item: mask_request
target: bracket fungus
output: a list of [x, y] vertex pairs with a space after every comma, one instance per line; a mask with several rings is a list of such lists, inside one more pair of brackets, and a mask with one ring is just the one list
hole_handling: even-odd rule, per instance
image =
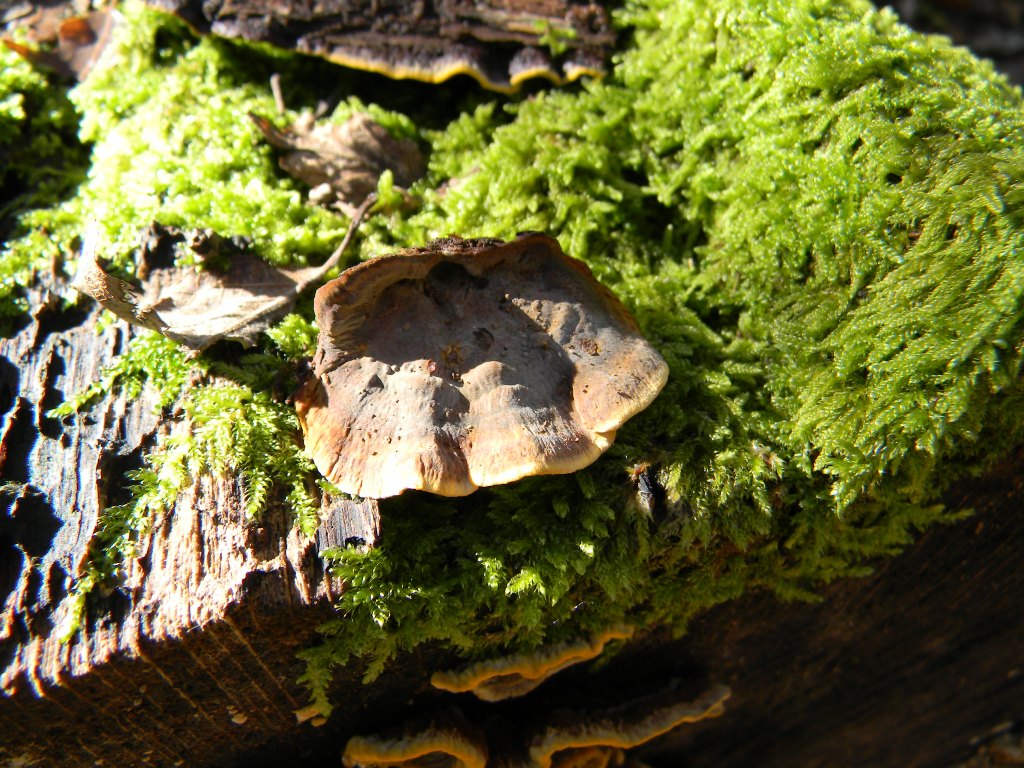
[[586, 75], [603, 76], [605, 60], [616, 39], [605, 0], [476, 0], [462, 3], [449, 0], [390, 0], [386, 3], [333, 0], [299, 3], [274, 0], [248, 0], [244, 2], [210, 2], [206, 0], [144, 0], [148, 4], [177, 14], [199, 31], [209, 31], [225, 37], [264, 42], [323, 57], [341, 65], [401, 79], [409, 78], [437, 84], [457, 75], [470, 75], [486, 88], [507, 93], [517, 91], [523, 81], [540, 76], [560, 85]]
[[617, 627], [607, 630], [589, 641], [561, 644], [540, 649], [532, 654], [521, 654], [479, 662], [461, 670], [433, 673], [431, 683], [434, 687], [451, 692], [471, 692], [480, 700], [492, 702], [524, 695], [533, 690], [554, 674], [572, 665], [593, 659], [600, 655], [608, 642], [627, 639], [634, 635], [631, 627]]
[[388, 766], [435, 766], [439, 768], [487, 768], [488, 752], [484, 734], [455, 711], [449, 711], [426, 723], [408, 725], [395, 735], [353, 736], [347, 743], [341, 760], [345, 768], [384, 768]]
[[684, 724], [720, 716], [725, 712], [724, 703], [731, 694], [730, 688], [716, 684], [694, 700], [682, 699], [674, 692], [661, 693], [630, 701], [618, 707], [590, 714], [584, 718], [568, 714], [548, 725], [530, 741], [529, 750], [531, 768], [566, 768], [573, 766], [594, 764], [594, 759], [606, 755], [610, 762], [624, 750], [639, 746]]
[[428, 721], [412, 721], [392, 735], [354, 736], [346, 743], [342, 763], [348, 768], [368, 768], [430, 766], [445, 768], [607, 768], [611, 766], [641, 766], [626, 753], [682, 725], [722, 715], [731, 690], [721, 685], [715, 685], [694, 700], [671, 688], [624, 702], [620, 705], [588, 711], [546, 709], [542, 699], [527, 717], [534, 725], [506, 712], [494, 710], [486, 714], [478, 725], [469, 721], [457, 710], [451, 709]]
[[667, 381], [668, 366], [640, 331], [624, 306], [581, 262], [565, 255], [554, 238], [528, 232], [511, 241], [449, 237], [422, 248], [374, 259], [352, 267], [316, 291], [315, 311], [320, 331], [313, 376], [296, 394], [296, 407], [305, 433], [307, 450], [321, 473], [345, 493], [383, 499], [414, 488], [446, 496], [464, 496], [481, 487], [508, 483], [529, 475], [571, 473], [591, 464], [613, 442], [617, 428], [652, 402]]

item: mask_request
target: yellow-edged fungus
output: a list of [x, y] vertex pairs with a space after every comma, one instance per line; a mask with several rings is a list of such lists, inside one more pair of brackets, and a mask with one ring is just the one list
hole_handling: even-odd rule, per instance
[[460, 670], [437, 672], [431, 677], [431, 683], [434, 687], [451, 692], [471, 692], [479, 699], [491, 702], [524, 695], [537, 687], [552, 675], [565, 668], [594, 658], [601, 654], [606, 644], [612, 641], [629, 639], [633, 633], [632, 627], [614, 627], [589, 640], [543, 647], [531, 654], [520, 654], [479, 662]]
[[584, 719], [572, 718], [547, 726], [531, 740], [529, 751], [531, 768], [561, 768], [574, 765], [574, 752], [596, 748], [626, 750], [643, 744], [683, 724], [720, 716], [724, 711], [724, 703], [731, 693], [727, 687], [719, 685], [711, 688], [695, 700], [672, 700], [672, 695], [660, 694], [631, 701], [620, 707], [589, 715]]
[[532, 232], [510, 242], [448, 238], [422, 248], [363, 262], [317, 290], [314, 308], [320, 331], [313, 376], [295, 396], [296, 408], [305, 433], [306, 448], [320, 472], [345, 493], [381, 499], [415, 488], [446, 496], [463, 496], [482, 486], [505, 484], [530, 475], [571, 473], [591, 464], [610, 446], [620, 425], [651, 404], [667, 380], [668, 367], [619, 300], [595, 279], [585, 264], [564, 254], [555, 239]]
[[178, 14], [197, 30], [233, 38], [265, 42], [325, 58], [338, 64], [391, 77], [439, 83], [457, 75], [468, 75], [490, 90], [513, 94], [525, 79], [540, 76], [559, 84], [573, 81], [584, 75], [603, 76], [608, 53], [614, 46], [616, 37], [605, 0], [475, 0], [466, 3], [447, 0], [390, 0], [386, 2], [281, 2], [273, 0], [246, 0], [242, 2], [207, 2], [203, 0], [144, 0], [149, 4]]
[[486, 768], [488, 760], [487, 744], [483, 733], [466, 721], [459, 715], [448, 713], [432, 720], [422, 727], [410, 727], [395, 736], [376, 735], [351, 737], [344, 750], [342, 761], [345, 768], [378, 768], [429, 765], [433, 768]]

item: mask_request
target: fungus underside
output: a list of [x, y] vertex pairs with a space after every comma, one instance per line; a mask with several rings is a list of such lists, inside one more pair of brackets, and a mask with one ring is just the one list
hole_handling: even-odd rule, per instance
[[[577, 475], [529, 479], [453, 501], [410, 493], [382, 504], [382, 539], [377, 549], [330, 553], [336, 573], [348, 584], [321, 644], [308, 650], [305, 680], [324, 706], [331, 667], [362, 656], [372, 677], [398, 652], [435, 639], [477, 658], [595, 633], [615, 623], [683, 629], [694, 614], [757, 586], [787, 598], [809, 597], [822, 581], [865, 572], [867, 559], [900, 551], [916, 530], [958, 514], [935, 505], [944, 482], [989, 464], [1020, 442], [1024, 420], [1019, 378], [1022, 343], [1024, 123], [1020, 95], [986, 64], [940, 38], [917, 35], [861, 0], [633, 0], [617, 16], [625, 38], [613, 75], [603, 82], [511, 101], [487, 94], [443, 129], [418, 131], [431, 148], [429, 174], [411, 190], [422, 202], [412, 211], [382, 179], [380, 212], [362, 230], [360, 258], [420, 244], [447, 233], [508, 238], [528, 228], [552, 234], [622, 298], [671, 369], [668, 385], [654, 405], [627, 425], [603, 459]], [[86, 221], [95, 219], [113, 265], [127, 268], [136, 233], [152, 220], [253, 237], [260, 252], [278, 262], [331, 252], [347, 221], [304, 203], [304, 192], [276, 170], [271, 151], [254, 140], [245, 112], [271, 113], [268, 74], [280, 70], [286, 84], [318, 81], [307, 68], [329, 66], [211, 39], [198, 41], [171, 20], [129, 6], [122, 62], [133, 75], [96, 76], [70, 94], [93, 152], [90, 174], [66, 201], [23, 210], [0, 262], [24, 265], [3, 280], [5, 308], [54, 252], [71, 252]], [[311, 350], [309, 303], [275, 329], [264, 348], [216, 375], [211, 365], [181, 396], [196, 404], [226, 386], [267, 416], [264, 434], [226, 431], [218, 441], [188, 447], [178, 460], [202, 471], [238, 471], [249, 485], [262, 476], [272, 494], [303, 487], [308, 464], [232, 466], [226, 455], [253, 456], [252, 440], [290, 447], [298, 428], [260, 374]], [[171, 462], [166, 444], [152, 453], [118, 541], [128, 553], [132, 529], [148, 520]], [[648, 462], [666, 495], [653, 523], [639, 513], [628, 471]], [[183, 384], [148, 365], [155, 341], [142, 339], [121, 364], [173, 398]], [[34, 87], [23, 65], [1, 50], [0, 108]], [[396, 132], [418, 135], [411, 118], [374, 107], [374, 115]], [[191, 411], [198, 434], [216, 412]], [[358, 104], [348, 100], [332, 118], [345, 119]], [[294, 103], [316, 103], [295, 84]], [[437, 125], [437, 115], [412, 115], [421, 124]], [[185, 89], [194, 97], [187, 109], [176, 105]]]

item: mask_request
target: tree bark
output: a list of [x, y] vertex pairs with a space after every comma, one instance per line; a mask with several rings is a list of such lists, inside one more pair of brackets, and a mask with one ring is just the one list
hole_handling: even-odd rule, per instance
[[87, 555], [101, 509], [125, 500], [124, 471], [138, 467], [159, 434], [188, 427], [157, 412], [150, 391], [131, 401], [116, 393], [61, 424], [45, 412], [93, 382], [124, 348], [132, 332], [121, 326], [96, 334], [97, 311], [59, 312], [56, 303], [36, 294], [32, 318], [10, 339], [0, 339], [0, 474], [5, 480], [0, 502], [0, 597], [2, 601], [0, 733], [0, 755], [11, 761], [38, 759], [53, 765], [84, 765], [101, 758], [109, 764], [213, 764], [264, 733], [297, 726], [293, 712], [306, 704], [306, 694], [295, 682], [302, 669], [293, 654], [315, 640], [315, 626], [329, 615], [329, 584], [315, 555], [316, 545], [293, 529], [289, 511], [273, 503], [257, 526], [246, 519], [240, 486], [231, 480], [203, 477], [180, 497], [172, 513], [159, 516], [139, 545], [139, 556], [126, 561], [123, 585], [108, 596], [90, 601], [86, 628], [65, 643], [57, 630], [68, 614], [70, 582]]

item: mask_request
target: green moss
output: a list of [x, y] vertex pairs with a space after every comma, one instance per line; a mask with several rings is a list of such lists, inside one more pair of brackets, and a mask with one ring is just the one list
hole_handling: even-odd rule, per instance
[[[274, 263], [303, 263], [308, 255], [328, 252], [343, 237], [347, 221], [305, 201], [305, 193], [279, 173], [272, 149], [260, 138], [247, 117], [249, 110], [272, 116], [275, 110], [268, 77], [278, 69], [297, 104], [302, 102], [302, 85], [309, 77], [309, 65], [302, 61], [288, 63], [281, 55], [235, 46], [212, 38], [196, 39], [177, 21], [129, 3], [107, 66], [70, 93], [82, 115], [80, 139], [93, 145], [91, 168], [77, 195], [59, 208], [26, 218], [24, 226], [47, 231], [12, 242], [9, 250], [14, 259], [43, 248], [48, 253], [72, 253], [84, 226], [97, 226], [100, 254], [118, 267], [127, 269], [141, 229], [152, 221], [188, 228], [208, 227], [225, 234], [251, 237], [259, 253]], [[393, 116], [388, 125], [407, 132], [413, 130], [407, 120]], [[359, 102], [341, 104], [337, 119], [345, 119]], [[295, 120], [295, 112], [281, 119]], [[250, 74], [238, 79], [240, 69]]]
[[[32, 283], [37, 273], [46, 271], [54, 255], [53, 249], [44, 246], [49, 234], [43, 225], [30, 223], [32, 211], [51, 206], [68, 195], [84, 176], [87, 150], [76, 138], [78, 116], [63, 87], [37, 72], [6, 47], [0, 46], [0, 237], [4, 241], [0, 245], [0, 333], [7, 332], [11, 319], [27, 310], [22, 290]], [[8, 244], [13, 238], [23, 238], [31, 234], [44, 247], [9, 249]], [[52, 213], [48, 210], [41, 218], [48, 220]]]
[[[386, 541], [372, 554], [338, 553], [338, 571], [356, 587], [340, 599], [343, 612], [323, 646], [309, 651], [308, 683], [320, 694], [331, 665], [353, 653], [372, 655], [371, 676], [396, 652], [434, 638], [482, 655], [506, 644], [522, 647], [619, 620], [684, 629], [690, 616], [749, 588], [766, 588], [785, 598], [810, 598], [817, 582], [863, 572], [870, 558], [897, 552], [923, 527], [956, 516], [933, 502], [957, 469], [998, 455], [1021, 438], [1020, 383], [1022, 264], [1020, 201], [1024, 136], [1019, 93], [966, 52], [902, 28], [891, 14], [858, 2], [666, 2], [631, 3], [619, 18], [636, 36], [609, 80], [577, 92], [548, 93], [513, 107], [514, 121], [495, 127], [486, 111], [460, 120], [434, 144], [434, 178], [458, 177], [408, 222], [426, 238], [451, 231], [508, 238], [523, 228], [552, 232], [624, 298], [671, 366], [670, 384], [652, 407], [622, 430], [613, 449], [588, 473], [595, 498], [612, 512], [595, 531], [590, 500], [570, 477], [481, 492], [463, 506], [413, 498], [383, 505]], [[652, 461], [667, 492], [668, 518], [651, 531], [629, 503], [628, 467], [636, 460]], [[406, 513], [416, 519], [461, 521], [437, 551], [407, 541], [397, 529]]]
[[[1020, 94], [984, 64], [940, 38], [917, 36], [860, 0], [634, 0], [617, 17], [627, 41], [607, 81], [465, 111], [441, 131], [422, 131], [431, 148], [429, 176], [413, 188], [416, 208], [382, 179], [383, 206], [362, 232], [363, 257], [448, 234], [509, 237], [527, 228], [550, 232], [621, 296], [670, 365], [670, 382], [653, 406], [622, 429], [615, 444], [592, 468], [572, 476], [530, 479], [454, 501], [412, 493], [382, 503], [382, 542], [373, 551], [338, 550], [327, 557], [348, 586], [320, 645], [306, 652], [307, 681], [324, 708], [331, 667], [365, 657], [372, 677], [396, 654], [432, 640], [474, 655], [527, 648], [619, 623], [684, 631], [692, 615], [753, 588], [806, 599], [823, 580], [863, 573], [871, 559], [900, 551], [917, 530], [960, 514], [935, 505], [944, 484], [961, 472], [978, 470], [1020, 441], [1024, 424], [1020, 380], [1024, 276], [1021, 210], [1024, 133]], [[90, 177], [73, 199], [53, 213], [53, 230], [68, 241], [89, 210], [100, 221], [111, 258], [126, 267], [135, 235], [150, 219], [253, 236], [266, 257], [278, 261], [329, 253], [346, 222], [308, 207], [240, 117], [249, 109], [270, 112], [267, 71], [298, 66], [285, 56], [191, 36], [169, 21], [132, 11], [122, 58], [135, 77], [98, 78], [74, 93], [94, 155]], [[310, 469], [295, 449], [295, 415], [268, 394], [280, 357], [262, 352], [225, 363], [201, 358], [200, 368], [235, 382], [202, 378], [181, 393], [194, 432], [180, 444], [160, 445], [137, 480], [136, 501], [115, 514], [103, 552], [118, 552], [166, 491], [204, 472], [242, 474], [254, 514], [271, 485], [297, 495]], [[273, 348], [292, 358], [309, 354], [314, 334], [308, 301], [269, 334]], [[640, 510], [629, 470], [649, 463], [667, 498], [652, 520]], [[416, 136], [409, 118], [381, 112], [393, 130]], [[309, 496], [291, 498], [300, 519], [313, 523]], [[143, 371], [174, 391], [174, 377], [154, 368]], [[176, 100], [187, 91], [194, 114], [183, 114]]]

